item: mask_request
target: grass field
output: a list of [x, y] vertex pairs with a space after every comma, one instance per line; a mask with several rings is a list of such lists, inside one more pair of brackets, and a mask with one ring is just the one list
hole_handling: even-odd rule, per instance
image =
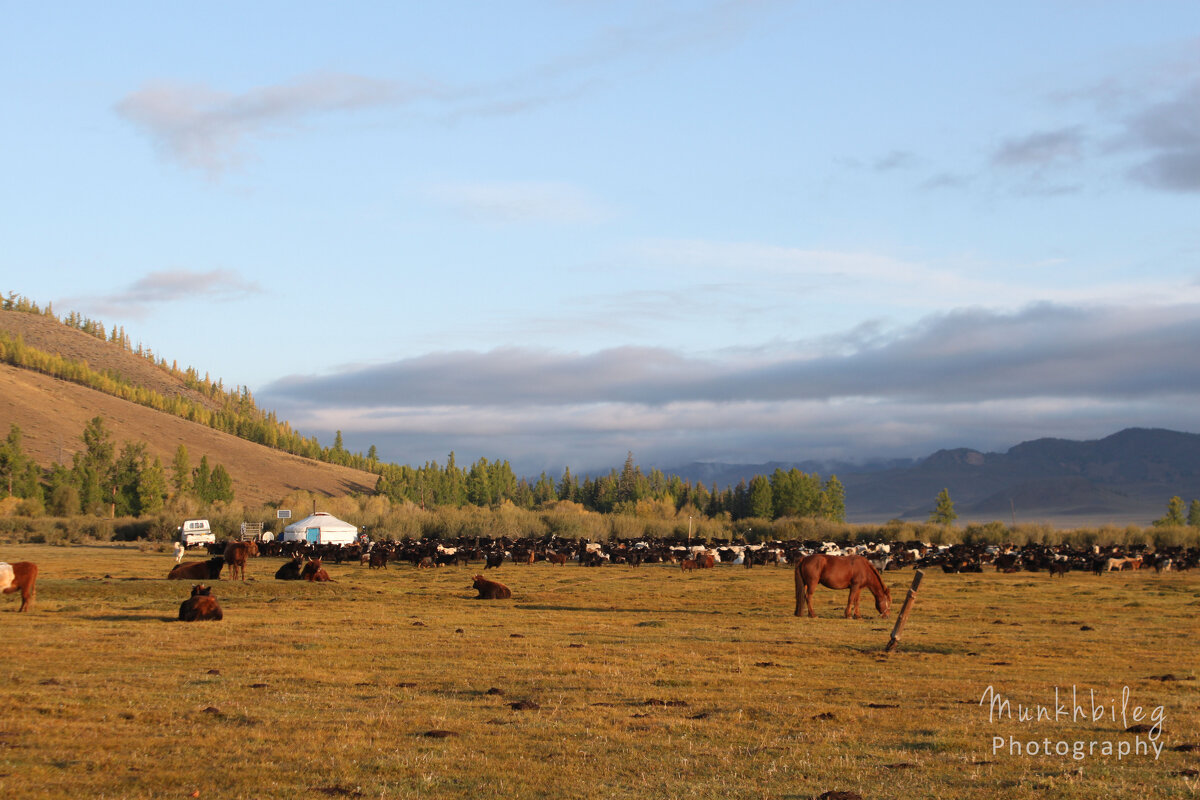
[[[16, 594], [0, 602], [5, 712], [0, 719], [0, 793], [13, 797], [132, 798], [460, 797], [483, 798], [808, 798], [839, 789], [869, 798], [1112, 797], [1194, 797], [1200, 794], [1200, 752], [1172, 749], [1200, 742], [1200, 574], [947, 575], [928, 572], [898, 651], [882, 655], [894, 619], [878, 619], [866, 594], [861, 621], [841, 618], [846, 592], [817, 591], [818, 619], [796, 618], [790, 569], [725, 567], [689, 574], [667, 567], [505, 566], [490, 573], [513, 588], [512, 601], [476, 602], [469, 581], [480, 569], [330, 566], [334, 585], [273, 581], [278, 559], [251, 560], [246, 582], [217, 581], [224, 621], [186, 624], [173, 621], [191, 585], [162, 580], [174, 560], [166, 553], [135, 548], [8, 545], [0, 559], [39, 563], [38, 597], [33, 612], [18, 615]], [[1128, 733], [1134, 706], [1162, 710], [1161, 754], [1101, 755], [1104, 741], [1129, 748], [1151, 735]], [[1059, 720], [989, 719], [988, 686], [1012, 703], [1055, 710], [1055, 688], [1066, 706]], [[1095, 743], [1085, 756], [1015, 754], [1012, 742]], [[913, 575], [907, 571], [886, 574], [897, 611]], [[1073, 720], [1072, 687], [1087, 718]]]

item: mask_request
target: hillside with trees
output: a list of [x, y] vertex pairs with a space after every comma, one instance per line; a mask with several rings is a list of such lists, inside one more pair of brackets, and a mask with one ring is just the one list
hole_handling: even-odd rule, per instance
[[[62, 319], [28, 299], [12, 294], [0, 301], [0, 425], [9, 425], [9, 439], [0, 455], [0, 496], [7, 496], [10, 510], [21, 500], [26, 513], [140, 516], [154, 513], [170, 500], [204, 506], [225, 503], [266, 506], [301, 491], [317, 496], [373, 495], [396, 505], [420, 508], [511, 508], [527, 510], [565, 506], [591, 513], [686, 521], [689, 529], [705, 520], [753, 520], [762, 530], [764, 521], [794, 518], [841, 521], [845, 514], [845, 491], [837, 478], [782, 469], [730, 486], [707, 485], [636, 466], [631, 452], [622, 468], [597, 476], [543, 474], [534, 479], [516, 475], [507, 461], [482, 458], [462, 468], [451, 451], [445, 464], [430, 462], [417, 466], [380, 462], [373, 446], [366, 455], [346, 451], [339, 431], [332, 446], [322, 446], [315, 437], [303, 437], [271, 412], [260, 410], [246, 387], [225, 388], [221, 381], [171, 362], [141, 344], [133, 345], [123, 329], [71, 313]], [[111, 439], [112, 452], [95, 464], [98, 429]], [[183, 464], [180, 451], [199, 462]]]

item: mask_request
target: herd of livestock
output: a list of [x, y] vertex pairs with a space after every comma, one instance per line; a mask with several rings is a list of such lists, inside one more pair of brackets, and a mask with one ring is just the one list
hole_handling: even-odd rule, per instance
[[[701, 569], [722, 564], [750, 567], [766, 565], [793, 565], [811, 553], [864, 556], [881, 572], [906, 568], [939, 569], [949, 573], [983, 572], [986, 568], [1002, 572], [1046, 572], [1054, 576], [1073, 571], [1100, 572], [1131, 569], [1186, 570], [1200, 566], [1200, 547], [1152, 547], [1147, 545], [1078, 547], [1066, 544], [1028, 544], [1023, 546], [974, 544], [937, 545], [916, 541], [857, 544], [800, 540], [745, 544], [667, 539], [629, 539], [598, 542], [551, 537], [515, 539], [410, 539], [350, 545], [316, 545], [306, 542], [258, 542], [258, 555], [288, 558], [299, 564], [317, 560], [327, 563], [356, 563], [384, 569], [388, 563], [407, 563], [419, 567], [464, 566], [481, 561], [486, 568], [497, 568], [506, 563], [529, 564], [541, 561], [597, 567], [607, 565], [675, 564], [685, 569]], [[209, 546], [212, 556], [223, 555], [228, 547], [224, 542]]]

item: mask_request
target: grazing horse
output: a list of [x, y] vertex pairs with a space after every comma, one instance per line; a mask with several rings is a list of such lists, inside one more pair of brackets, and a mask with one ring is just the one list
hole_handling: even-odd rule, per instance
[[832, 556], [815, 553], [803, 558], [797, 565], [794, 572], [796, 600], [794, 616], [802, 616], [803, 603], [807, 603], [809, 617], [815, 617], [812, 602], [813, 591], [818, 583], [830, 589], [850, 589], [844, 617], [859, 618], [859, 597], [864, 586], [874, 594], [876, 608], [880, 615], [886, 617], [891, 604], [890, 592], [875, 569], [865, 557], [855, 555], [847, 556]]
[[0, 590], [5, 594], [21, 591], [22, 602], [18, 611], [23, 612], [31, 608], [35, 593], [35, 584], [38, 571], [37, 565], [32, 562], [15, 562], [11, 564], [0, 562]]
[[223, 613], [215, 598], [211, 596], [211, 587], [199, 584], [192, 587], [191, 596], [180, 604], [179, 621], [200, 621], [223, 620]]

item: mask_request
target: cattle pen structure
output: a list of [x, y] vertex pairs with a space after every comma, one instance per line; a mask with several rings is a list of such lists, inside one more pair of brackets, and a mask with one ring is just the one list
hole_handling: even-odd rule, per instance
[[[872, 797], [992, 798], [1004, 794], [1077, 797], [1190, 797], [1200, 747], [1194, 643], [1200, 571], [1033, 572], [924, 570], [919, 614], [910, 616], [904, 645], [885, 657], [879, 652], [893, 622], [873, 615], [847, 621], [840, 602], [818, 603], [816, 619], [794, 619], [791, 566], [746, 569], [718, 558], [714, 568], [684, 573], [672, 562], [607, 562], [601, 567], [508, 559], [489, 574], [513, 589], [509, 601], [482, 604], [471, 587], [481, 561], [423, 569], [401, 558], [382, 571], [358, 561], [324, 562], [334, 582], [274, 581], [282, 555], [249, 559], [246, 581], [212, 580], [224, 620], [197, 626], [177, 622], [182, 585], [163, 579], [173, 557], [152, 548], [15, 545], [2, 555], [40, 564], [38, 605], [31, 613], [3, 615], [6, 637], [22, 643], [0, 695], [29, 712], [0, 718], [0, 789], [43, 797], [78, 796], [272, 798], [305, 796], [566, 797], [817, 797], [832, 790]], [[1055, 690], [1094, 696], [1102, 719], [1020, 722], [1016, 707], [1054, 709]], [[182, 743], [233, 739], [217, 771]], [[908, 565], [882, 574], [894, 592], [907, 586], [914, 573]], [[1054, 749], [1077, 740], [1093, 748], [1079, 760]], [[988, 688], [1014, 711], [1011, 719], [991, 707]], [[312, 741], [337, 743], [313, 757]]]

